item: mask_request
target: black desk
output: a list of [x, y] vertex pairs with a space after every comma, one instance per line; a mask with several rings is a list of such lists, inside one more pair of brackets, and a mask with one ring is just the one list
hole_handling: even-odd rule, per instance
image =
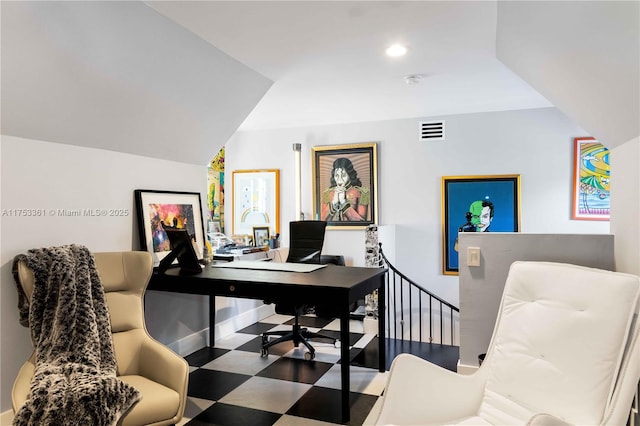
[[[349, 325], [350, 305], [377, 289], [379, 310], [383, 312], [385, 304], [384, 279], [385, 269], [377, 268], [345, 267], [326, 264], [324, 268], [308, 273], [206, 267], [201, 275], [181, 275], [178, 269], [170, 269], [164, 274], [153, 273], [148, 288], [154, 290], [194, 294], [209, 295], [210, 307], [210, 341], [213, 346], [215, 339], [214, 331], [215, 323], [215, 296], [223, 296], [254, 299], [289, 300], [317, 305], [326, 305], [335, 308], [340, 321], [341, 359], [342, 420], [347, 423], [350, 418], [349, 390], [350, 386], [349, 365]], [[386, 363], [385, 356], [384, 315], [378, 315], [379, 371], [384, 373]]]

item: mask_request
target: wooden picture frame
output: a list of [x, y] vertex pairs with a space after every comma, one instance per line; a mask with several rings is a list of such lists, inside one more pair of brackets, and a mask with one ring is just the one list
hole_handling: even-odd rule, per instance
[[442, 177], [443, 275], [458, 275], [458, 263], [457, 242], [458, 232], [520, 232], [520, 175], [491, 175], [487, 176], [446, 176]]
[[280, 232], [279, 185], [280, 172], [277, 168], [266, 170], [236, 170], [232, 172], [233, 197], [232, 204], [233, 229], [232, 234], [252, 234], [253, 226], [267, 226], [274, 235]]
[[574, 138], [572, 213], [572, 220], [579, 220], [605, 221], [610, 220], [610, 173], [609, 150], [593, 137]]
[[253, 245], [256, 247], [262, 247], [269, 244], [270, 233], [269, 232], [270, 230], [268, 226], [258, 226], [253, 228]]
[[137, 213], [140, 249], [151, 253], [154, 260], [154, 266], [158, 266], [159, 262], [167, 256], [171, 250], [169, 240], [162, 226], [163, 223], [168, 226], [179, 228], [186, 228], [194, 244], [194, 249], [199, 260], [203, 260], [203, 253], [205, 245], [203, 217], [200, 193], [194, 192], [166, 191], [158, 190], [136, 189], [134, 193]]
[[[363, 229], [370, 225], [378, 223], [377, 180], [377, 143], [361, 143], [345, 145], [319, 146], [312, 148], [313, 215], [314, 219], [326, 221], [328, 229]], [[338, 176], [338, 180], [343, 179], [347, 180], [346, 187], [336, 181], [336, 172], [343, 175]]]

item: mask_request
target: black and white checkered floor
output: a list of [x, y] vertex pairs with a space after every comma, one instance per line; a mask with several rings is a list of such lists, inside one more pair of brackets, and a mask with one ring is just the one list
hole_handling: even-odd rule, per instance
[[[185, 357], [191, 367], [187, 405], [184, 418], [178, 425], [228, 425], [251, 426], [274, 425], [304, 425], [315, 426], [341, 424], [340, 395], [340, 350], [330, 342], [321, 340], [312, 342], [316, 352], [315, 360], [309, 361], [304, 359], [305, 349], [303, 345], [295, 349], [292, 342], [284, 342], [271, 347], [267, 357], [260, 357], [261, 335], [266, 330], [291, 329], [292, 317], [274, 315], [224, 338], [217, 340], [215, 348], [204, 348]], [[352, 321], [350, 325], [350, 337], [351, 425], [362, 425], [381, 394], [386, 383], [388, 372], [380, 373], [377, 369], [378, 356], [377, 339], [374, 334], [363, 334], [362, 321]], [[301, 317], [300, 323], [311, 331], [321, 330], [324, 334], [339, 336], [339, 320], [325, 320], [312, 316]]]

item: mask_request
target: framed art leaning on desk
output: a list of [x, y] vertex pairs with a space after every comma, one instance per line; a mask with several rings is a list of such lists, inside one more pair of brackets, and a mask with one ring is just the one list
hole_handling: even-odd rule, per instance
[[154, 266], [158, 266], [161, 260], [165, 258], [171, 251], [171, 245], [164, 227], [169, 227], [181, 229], [186, 229], [192, 241], [198, 260], [202, 260], [205, 243], [202, 211], [200, 194], [196, 192], [185, 192], [138, 189], [134, 191], [137, 213], [140, 249], [148, 251], [152, 254], [154, 261]]

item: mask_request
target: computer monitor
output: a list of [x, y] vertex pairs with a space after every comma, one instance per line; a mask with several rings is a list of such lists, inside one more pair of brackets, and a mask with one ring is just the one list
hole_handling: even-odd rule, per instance
[[168, 237], [171, 247], [171, 252], [165, 258], [160, 261], [158, 268], [158, 272], [165, 272], [172, 264], [176, 258], [181, 272], [189, 274], [196, 274], [202, 272], [202, 268], [199, 262], [189, 235], [187, 230], [183, 228], [177, 228], [162, 226]]

